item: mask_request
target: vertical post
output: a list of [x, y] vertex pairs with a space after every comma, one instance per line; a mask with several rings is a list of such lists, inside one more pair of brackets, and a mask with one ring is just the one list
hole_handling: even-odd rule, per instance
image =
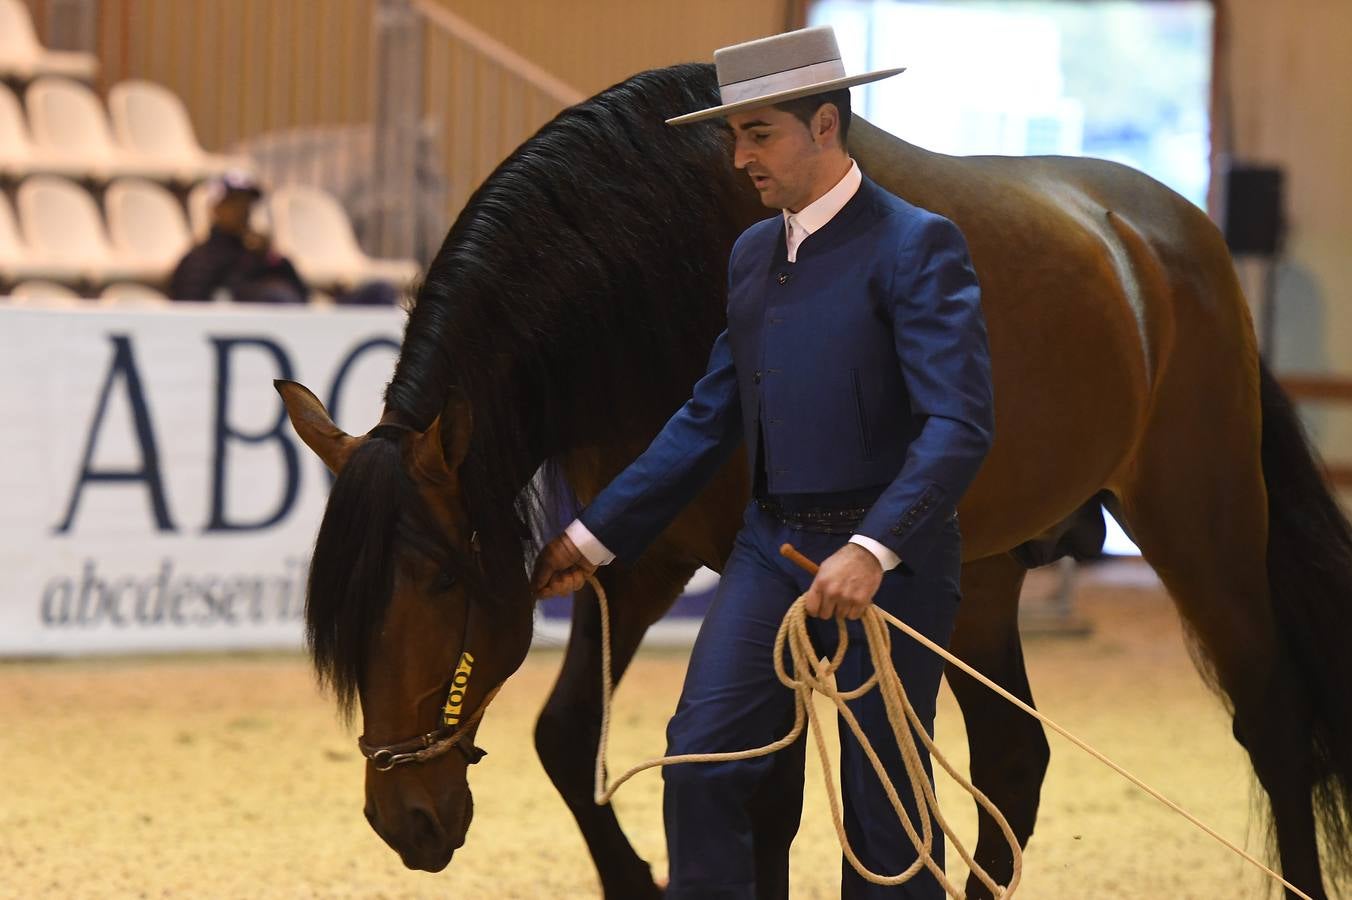
[[373, 220], [367, 250], [382, 256], [416, 257], [417, 214], [422, 205], [418, 187], [419, 149], [419, 123], [423, 110], [422, 21], [409, 0], [379, 0], [374, 8], [375, 88], [373, 99], [374, 147], [371, 178]]
[[46, 27], [45, 44], [53, 49], [97, 53], [98, 0], [46, 0]]
[[1262, 315], [1259, 333], [1260, 357], [1269, 368], [1275, 369], [1278, 365], [1275, 358], [1276, 348], [1278, 261], [1275, 256], [1263, 259], [1263, 284], [1261, 300]]

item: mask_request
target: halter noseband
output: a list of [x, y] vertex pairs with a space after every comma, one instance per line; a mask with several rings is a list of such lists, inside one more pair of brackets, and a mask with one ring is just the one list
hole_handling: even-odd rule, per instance
[[477, 710], [462, 724], [444, 727], [412, 739], [384, 746], [372, 746], [365, 741], [364, 736], [358, 738], [358, 746], [364, 758], [371, 762], [377, 771], [388, 771], [400, 765], [422, 763], [441, 756], [453, 748], [460, 750], [468, 766], [477, 763], [486, 755], [485, 751], [465, 739], [478, 722], [500, 688], [496, 686], [485, 698]]

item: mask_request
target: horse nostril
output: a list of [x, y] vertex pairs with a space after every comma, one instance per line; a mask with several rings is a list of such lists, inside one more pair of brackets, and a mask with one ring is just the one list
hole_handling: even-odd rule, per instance
[[416, 808], [411, 811], [411, 831], [415, 844], [427, 847], [439, 847], [443, 841], [444, 835], [442, 828], [433, 815], [427, 810], [420, 808]]

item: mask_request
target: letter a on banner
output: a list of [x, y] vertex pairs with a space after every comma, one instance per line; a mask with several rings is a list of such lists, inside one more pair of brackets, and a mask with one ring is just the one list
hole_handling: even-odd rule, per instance
[[[84, 486], [88, 483], [143, 483], [148, 493], [157, 531], [174, 531], [175, 527], [171, 521], [160, 470], [159, 457], [146, 399], [128, 335], [110, 335], [114, 350], [111, 364], [102, 388], [89, 430], [78, 479], [72, 492], [65, 517], [55, 529], [56, 533], [67, 533], [72, 526]], [[119, 377], [125, 382], [135, 433], [141, 456], [141, 467], [129, 470], [96, 470], [92, 467], [95, 448], [114, 384]]]

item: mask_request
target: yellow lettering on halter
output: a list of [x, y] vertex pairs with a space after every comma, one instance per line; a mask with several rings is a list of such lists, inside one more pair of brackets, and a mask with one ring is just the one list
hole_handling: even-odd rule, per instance
[[447, 726], [458, 724], [465, 695], [468, 685], [474, 661], [473, 656], [467, 651], [462, 654], [452, 679], [452, 684], [443, 711], [443, 724]]

